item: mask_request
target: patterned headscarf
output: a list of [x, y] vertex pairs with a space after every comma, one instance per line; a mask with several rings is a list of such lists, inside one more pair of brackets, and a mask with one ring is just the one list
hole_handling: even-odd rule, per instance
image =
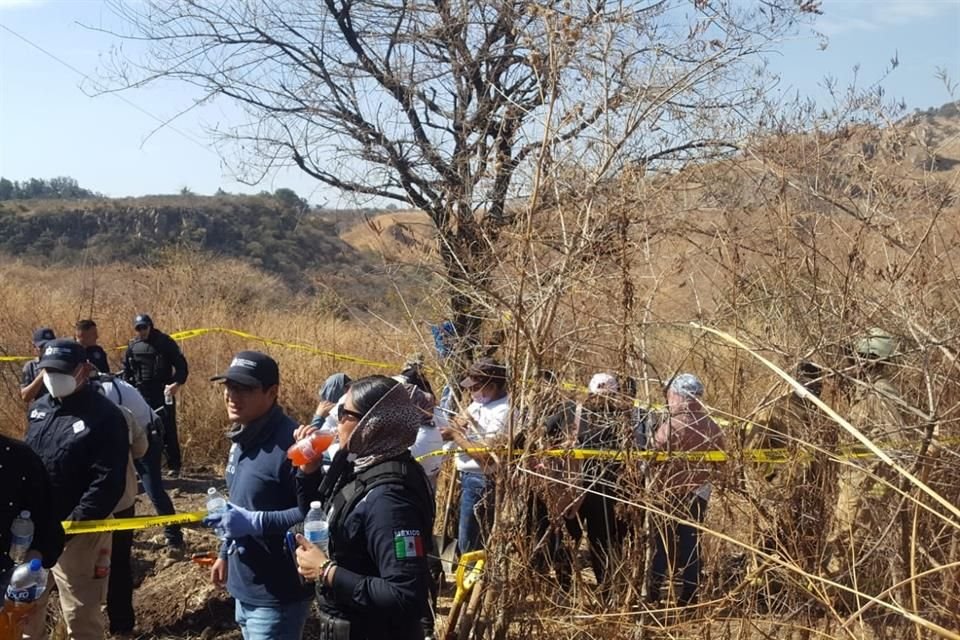
[[363, 417], [344, 445], [344, 449], [357, 456], [354, 465], [358, 471], [369, 467], [381, 461], [395, 457], [401, 454], [414, 444], [422, 418], [420, 410], [413, 404], [407, 385], [398, 383], [379, 400]]

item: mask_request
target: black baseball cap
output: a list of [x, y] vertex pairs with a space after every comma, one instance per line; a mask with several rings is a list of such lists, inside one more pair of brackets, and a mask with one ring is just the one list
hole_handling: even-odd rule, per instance
[[47, 341], [54, 340], [56, 337], [54, 331], [48, 327], [42, 327], [34, 330], [32, 340], [34, 345], [38, 348], [42, 348]]
[[465, 378], [459, 382], [461, 387], [468, 388], [478, 384], [490, 382], [506, 382], [507, 371], [505, 367], [491, 358], [480, 358], [469, 366], [465, 373]]
[[147, 314], [138, 314], [134, 319], [133, 325], [135, 329], [144, 326], [153, 327], [153, 322], [151, 317]]
[[82, 363], [87, 361], [87, 356], [85, 348], [75, 341], [67, 339], [55, 339], [49, 341], [44, 345], [38, 365], [39, 369], [49, 369], [61, 372], [72, 372]]
[[270, 357], [260, 352], [254, 351], [241, 351], [235, 355], [226, 372], [211, 378], [211, 381], [230, 381], [246, 386], [254, 387], [259, 386], [265, 389], [279, 383], [279, 369], [277, 363]]

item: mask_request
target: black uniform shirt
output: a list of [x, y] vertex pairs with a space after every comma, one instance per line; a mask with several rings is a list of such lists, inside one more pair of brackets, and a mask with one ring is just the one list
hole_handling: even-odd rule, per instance
[[128, 427], [122, 413], [114, 404], [88, 385], [60, 400], [48, 395], [38, 399], [30, 406], [26, 443], [41, 459], [51, 480], [53, 515], [59, 520], [97, 520], [110, 516], [122, 495], [125, 485], [129, 451]]
[[[32, 383], [40, 373], [39, 364], [39, 360], [35, 359], [26, 363], [22, 370], [21, 389], [26, 387]], [[48, 394], [48, 392], [45, 385], [41, 385], [36, 398], [39, 398]]]
[[98, 345], [92, 345], [85, 348], [88, 360], [91, 363], [102, 373], [110, 373], [110, 370], [108, 357], [104, 349]]
[[41, 552], [44, 567], [49, 568], [54, 565], [62, 552], [64, 541], [64, 532], [59, 520], [54, 516], [52, 508], [52, 493], [49, 479], [41, 459], [25, 444], [0, 434], [0, 575], [13, 564], [8, 554], [11, 541], [11, 526], [15, 518], [24, 510], [30, 511], [35, 530], [31, 549]]

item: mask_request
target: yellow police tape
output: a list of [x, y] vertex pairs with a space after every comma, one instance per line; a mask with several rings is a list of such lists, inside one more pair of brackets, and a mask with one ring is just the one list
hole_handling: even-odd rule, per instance
[[[539, 451], [511, 450], [513, 456], [548, 457], [569, 457], [577, 460], [598, 459], [621, 461], [636, 461], [663, 462], [678, 459], [694, 462], [722, 463], [732, 461], [741, 461], [749, 463], [782, 464], [793, 461], [813, 460], [814, 455], [805, 451], [794, 451], [784, 448], [778, 449], [752, 449], [733, 454], [718, 450], [702, 451], [676, 451], [672, 452], [643, 450], [631, 451], [585, 449], [555, 449]], [[467, 449], [437, 450], [417, 457], [418, 461], [433, 457], [463, 453], [507, 453], [508, 449], [504, 447], [498, 448], [479, 447]], [[836, 454], [831, 454], [832, 460], [851, 460], [877, 458], [875, 454], [860, 447], [842, 449]], [[887, 451], [892, 456], [917, 455], [913, 451]], [[935, 445], [958, 444], [959, 440], [936, 440]]]
[[199, 511], [163, 516], [154, 516], [85, 521], [66, 521], [62, 523], [65, 533], [72, 535], [143, 529], [161, 526], [198, 524], [206, 515], [206, 511]]
[[[336, 360], [383, 369], [391, 369], [396, 368], [395, 364], [376, 361], [320, 349], [307, 345], [268, 338], [238, 330], [220, 327], [210, 327], [185, 330], [169, 334], [174, 340], [182, 341], [210, 334], [219, 333], [233, 336], [273, 346], [277, 346], [291, 349]], [[33, 356], [0, 356], [0, 362], [24, 362], [34, 359]], [[118, 350], [127, 348], [125, 346], [114, 347]]]
[[[807, 452], [784, 449], [761, 449], [745, 450], [738, 454], [729, 454], [720, 450], [686, 452], [597, 450], [593, 449], [552, 449], [541, 451], [511, 450], [514, 456], [528, 455], [534, 457], [569, 457], [577, 460], [598, 459], [621, 461], [636, 461], [663, 462], [673, 459], [681, 459], [694, 462], [720, 463], [740, 460], [750, 463], [766, 463], [781, 464], [791, 461], [812, 459], [813, 455]], [[200, 523], [207, 514], [203, 511], [164, 516], [156, 516], [74, 522], [66, 521], [62, 523], [66, 533], [74, 535], [129, 530], [137, 530], [168, 525], [187, 525]], [[478, 447], [467, 449], [436, 450], [417, 457], [418, 461], [437, 456], [455, 455], [461, 453], [507, 453], [507, 448]], [[847, 460], [876, 458], [873, 453], [857, 448], [842, 449], [834, 459]], [[957, 443], [957, 440], [937, 441], [937, 444]], [[889, 452], [893, 454], [909, 454], [909, 452]]]

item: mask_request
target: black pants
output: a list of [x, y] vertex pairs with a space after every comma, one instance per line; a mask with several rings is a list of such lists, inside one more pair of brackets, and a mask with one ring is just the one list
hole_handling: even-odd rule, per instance
[[[133, 630], [135, 623], [135, 614], [133, 606], [133, 580], [131, 558], [131, 553], [134, 531], [113, 531], [110, 571], [108, 579], [107, 602], [107, 613], [109, 621], [109, 629], [111, 633], [128, 633]], [[114, 513], [116, 518], [128, 518], [135, 516], [135, 506]]]
[[[680, 569], [682, 578], [682, 587], [676, 603], [681, 606], [696, 603], [699, 589], [701, 566], [699, 530], [691, 526], [679, 523], [672, 519], [656, 518], [652, 530], [654, 550], [648, 587], [648, 601], [653, 602], [660, 600], [663, 581], [671, 580], [675, 571]], [[698, 524], [703, 522], [708, 501], [696, 496], [688, 496], [684, 499], [666, 507], [678, 517]]]
[[[615, 570], [620, 559], [620, 549], [628, 531], [625, 523], [616, 516], [615, 509], [616, 501], [611, 497], [594, 493], [587, 493], [579, 510], [579, 517], [585, 525], [589, 543], [591, 563], [598, 586], [607, 587], [611, 570]], [[602, 486], [596, 490], [611, 490]]]
[[168, 468], [172, 471], [180, 472], [182, 464], [182, 458], [177, 429], [176, 412], [176, 399], [174, 398], [172, 404], [162, 404], [157, 409], [157, 413], [161, 416], [164, 426], [164, 448], [166, 455]]
[[[150, 434], [150, 442], [148, 450], [144, 457], [135, 461], [135, 466], [145, 491], [150, 499], [158, 515], [173, 515], [175, 510], [171, 500], [164, 488], [161, 472], [161, 458], [163, 446], [162, 426], [158, 425], [151, 425]], [[183, 536], [180, 526], [173, 525], [165, 527], [165, 537], [168, 544], [178, 546], [183, 544]]]
[[532, 495], [528, 506], [535, 539], [539, 546], [532, 561], [534, 568], [544, 573], [552, 567], [558, 584], [563, 589], [569, 589], [572, 583], [574, 559], [569, 546], [565, 544], [563, 530], [572, 538], [574, 549], [582, 536], [582, 530], [579, 523], [576, 519], [563, 518], [562, 525], [550, 521], [549, 511], [542, 499]]

